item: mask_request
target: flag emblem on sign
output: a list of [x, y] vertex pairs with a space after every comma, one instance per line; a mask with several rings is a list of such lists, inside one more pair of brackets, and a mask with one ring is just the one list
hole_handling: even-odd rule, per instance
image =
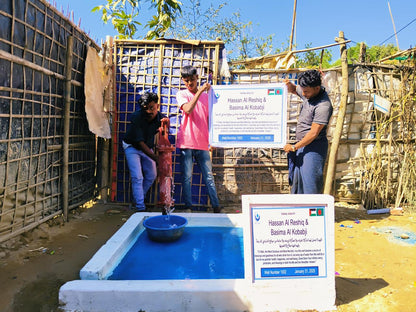
[[323, 216], [324, 214], [324, 209], [322, 208], [310, 208], [309, 211], [309, 216]]
[[270, 95], [277, 95], [281, 94], [281, 89], [277, 88], [275, 89], [268, 89], [268, 90], [267, 94]]

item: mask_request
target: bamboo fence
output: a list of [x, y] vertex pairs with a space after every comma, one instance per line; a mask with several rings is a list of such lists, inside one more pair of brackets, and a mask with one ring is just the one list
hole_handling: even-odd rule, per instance
[[0, 4], [0, 193], [0, 242], [27, 231], [56, 216], [62, 216], [66, 219], [68, 211], [94, 198], [96, 161], [95, 152], [95, 136], [89, 132], [84, 110], [84, 66], [87, 44], [93, 44], [90, 38], [67, 18], [44, 0], [2, 0]]
[[[144, 91], [152, 91], [158, 94], [161, 101], [161, 111], [171, 119], [169, 138], [174, 146], [181, 117], [175, 95], [181, 87], [180, 69], [187, 64], [197, 67], [201, 83], [208, 81], [212, 83], [251, 84], [281, 82], [285, 77], [296, 83], [298, 74], [305, 69], [278, 70], [274, 69], [232, 70], [230, 80], [221, 76], [221, 69], [224, 64], [224, 44], [220, 41], [188, 41], [166, 40], [144, 41], [115, 40], [104, 47], [104, 52], [109, 54], [113, 71], [113, 86], [110, 90], [113, 106], [105, 109], [111, 113], [112, 141], [100, 141], [89, 131], [85, 112], [84, 87], [84, 69], [87, 47], [95, 44], [77, 26], [43, 0], [2, 0], [0, 7], [0, 242], [29, 230], [57, 216], [67, 217], [68, 211], [90, 200], [94, 200], [108, 192], [110, 202], [129, 203], [131, 198], [129, 173], [120, 143], [129, 122], [129, 115], [137, 109], [137, 100]], [[399, 64], [356, 64], [324, 71], [324, 82], [333, 103], [334, 111], [328, 133], [332, 148], [333, 158], [328, 165], [333, 171], [329, 179], [330, 193], [339, 201], [362, 203], [366, 209], [370, 209], [415, 204], [415, 79], [414, 50], [397, 56], [409, 59]], [[213, 170], [221, 205], [240, 206], [241, 194], [262, 193], [289, 193], [286, 153], [279, 149], [267, 148], [213, 148], [212, 153]], [[193, 200], [196, 207], [205, 210], [210, 204], [200, 170], [195, 166], [192, 181]], [[294, 142], [300, 99], [293, 95], [288, 95], [287, 136], [289, 142]], [[182, 207], [181, 174], [178, 149], [172, 155], [175, 207]], [[375, 94], [391, 102], [388, 115], [376, 109], [374, 103]], [[147, 205], [157, 206], [158, 192], [156, 183], [148, 194]], [[96, 141], [103, 148], [97, 154]], [[346, 44], [341, 35], [339, 44]]]
[[[409, 80], [403, 76], [408, 65], [401, 67], [378, 64], [359, 64], [324, 71], [324, 82], [330, 95], [334, 108], [334, 113], [330, 123], [328, 133], [331, 144], [336, 134], [338, 143], [334, 148], [334, 171], [330, 180], [330, 193], [339, 201], [346, 201], [352, 203], [361, 203], [368, 209], [395, 205], [397, 188], [407, 187], [409, 183], [407, 179], [397, 180], [397, 163], [392, 161], [404, 156], [395, 155], [404, 148], [401, 142], [394, 139], [396, 135], [394, 126], [389, 139], [379, 140], [380, 124], [384, 117], [374, 107], [374, 94], [381, 96], [392, 102], [394, 108], [401, 100], [401, 96], [410, 86], [403, 82]], [[118, 55], [115, 59], [118, 68], [116, 73], [117, 97], [117, 118], [113, 141], [113, 150], [117, 155], [117, 166], [112, 166], [113, 176], [112, 200], [119, 202], [130, 202], [130, 184], [128, 170], [119, 143], [128, 124], [128, 115], [136, 109], [135, 103], [143, 90], [152, 90], [161, 96], [162, 110], [171, 120], [172, 127], [170, 134], [171, 143], [175, 145], [175, 135], [180, 121], [180, 112], [174, 95], [181, 86], [179, 73], [182, 65], [193, 64], [200, 70], [201, 83], [209, 79], [208, 73], [211, 68], [217, 73], [221, 59], [214, 58], [222, 53], [213, 51], [222, 50], [222, 45], [215, 42], [201, 44], [173, 41], [150, 41], [132, 42], [117, 41], [115, 50]], [[212, 148], [213, 171], [215, 176], [217, 189], [221, 204], [239, 206], [241, 194], [266, 193], [289, 193], [286, 153], [279, 149], [263, 148]], [[282, 82], [286, 77], [296, 83], [298, 73], [306, 69], [277, 70], [273, 69], [249, 69], [247, 70], [232, 70], [230, 80], [214, 75], [213, 83], [249, 84]], [[289, 94], [287, 117], [287, 137], [290, 142], [294, 142], [296, 122], [299, 111], [300, 98]], [[193, 178], [193, 202], [205, 210], [209, 203], [200, 172], [196, 166]], [[176, 207], [183, 205], [181, 197], [181, 176], [178, 150], [173, 154], [174, 190]], [[372, 180], [379, 175], [377, 171], [389, 167], [387, 176], [379, 179], [387, 182], [387, 188], [380, 192], [381, 185], [374, 186]], [[378, 165], [372, 163], [374, 147], [378, 144], [383, 146]], [[157, 205], [157, 185], [151, 190], [147, 205]], [[207, 49], [206, 44], [214, 44], [207, 60], [202, 57]], [[393, 142], [401, 146], [398, 150], [388, 152], [388, 143], [392, 146]], [[343, 36], [340, 32], [340, 42], [344, 44]], [[384, 163], [385, 158], [391, 159], [389, 164]], [[342, 98], [344, 102], [340, 115]]]

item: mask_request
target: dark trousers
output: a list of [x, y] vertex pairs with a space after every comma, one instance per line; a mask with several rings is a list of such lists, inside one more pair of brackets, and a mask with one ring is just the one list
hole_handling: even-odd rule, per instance
[[322, 139], [316, 140], [306, 146], [301, 148], [295, 152], [288, 153], [289, 183], [291, 186], [291, 194], [321, 194], [323, 190], [323, 173], [328, 147], [328, 140], [324, 138]]

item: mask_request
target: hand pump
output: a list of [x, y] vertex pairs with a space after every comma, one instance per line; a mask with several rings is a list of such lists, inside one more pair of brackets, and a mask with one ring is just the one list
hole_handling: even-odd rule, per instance
[[168, 120], [162, 120], [161, 128], [160, 126], [159, 131], [159, 135], [158, 144], [157, 148], [159, 153], [158, 168], [159, 194], [159, 200], [158, 204], [161, 208], [163, 214], [167, 214], [174, 210], [170, 207], [172, 207], [174, 202], [172, 198], [173, 191], [172, 162], [172, 153], [175, 149], [171, 144], [168, 137], [169, 131], [169, 124]]

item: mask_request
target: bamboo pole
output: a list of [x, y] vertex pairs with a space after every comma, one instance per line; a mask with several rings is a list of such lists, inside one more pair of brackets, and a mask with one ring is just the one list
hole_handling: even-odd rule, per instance
[[388, 6], [390, 15], [392, 20], [393, 28], [395, 36], [397, 47], [398, 50], [400, 51], [398, 38], [397, 35], [395, 24], [391, 9], [389, 1], [388, 2]]
[[42, 73], [46, 75], [54, 77], [58, 79], [64, 80], [65, 78], [64, 76], [47, 69], [32, 62], [28, 61], [24, 59], [2, 50], [0, 50], [0, 58], [3, 59], [11, 61], [29, 68]]
[[[348, 81], [348, 74], [347, 51], [346, 44], [344, 43], [340, 45], [341, 63], [342, 82], [341, 93], [341, 98], [336, 125], [332, 140], [328, 162], [328, 165], [326, 177], [324, 190], [324, 194], [332, 194], [332, 188], [336, 170], [336, 163], [337, 153], [342, 132], [344, 120], [346, 112], [346, 108], [349, 88]], [[339, 31], [339, 37], [335, 39], [338, 42], [344, 42], [345, 40], [343, 31]]]
[[[259, 60], [264, 60], [264, 61], [282, 56], [283, 57], [287, 55], [289, 51], [284, 51], [286, 52], [278, 53], [279, 54], [261, 56], [259, 57], [249, 58], [242, 60], [233, 61], [229, 62], [230, 64], [235, 65], [239, 65], [244, 64], [248, 62]], [[316, 47], [298, 50], [290, 51], [290, 53], [294, 54], [308, 52], [327, 48], [344, 44], [351, 42], [351, 40], [345, 40], [344, 38], [344, 41], [340, 41], [335, 43]], [[287, 70], [282, 70], [282, 72], [287, 72]], [[235, 71], [238, 72], [238, 70]]]
[[[117, 61], [117, 40], [112, 41], [112, 47], [113, 65], [112, 70], [113, 84], [112, 86], [113, 90], [112, 115], [111, 122], [112, 130], [112, 134], [110, 152], [110, 201], [115, 201], [117, 194], [117, 166], [113, 165], [117, 163], [118, 143], [118, 139], [117, 126], [118, 116], [117, 105], [119, 101], [119, 96], [117, 92], [117, 81], [116, 77], [117, 67], [121, 65]], [[122, 52], [119, 53], [122, 55]]]
[[297, 0], [294, 0], [294, 4], [293, 13], [292, 23], [290, 39], [289, 51], [292, 51], [293, 43], [294, 31], [296, 18]]
[[405, 151], [404, 156], [403, 163], [402, 161], [402, 174], [400, 174], [399, 182], [396, 194], [395, 204], [395, 208], [399, 207], [400, 204], [403, 198], [404, 193], [405, 191], [405, 187], [401, 185], [403, 185], [403, 179], [407, 179], [407, 175], [405, 174], [403, 174], [403, 172], [405, 172], [407, 157], [407, 151]]
[[[162, 87], [162, 83], [163, 63], [165, 52], [166, 43], [161, 43], [159, 46], [159, 50], [158, 69], [158, 79], [157, 90], [157, 94], [159, 98], [159, 103], [161, 103]], [[158, 195], [160, 191], [159, 188], [159, 183], [155, 183], [154, 186], [155, 191], [150, 194], [154, 196], [153, 197], [150, 201], [157, 204], [158, 202]], [[155, 148], [158, 144], [159, 135], [155, 135]], [[159, 154], [159, 151], [155, 150], [156, 153]], [[159, 177], [157, 177], [157, 182], [159, 181]]]
[[70, 124], [70, 116], [71, 94], [72, 61], [73, 55], [73, 37], [68, 35], [67, 40], [66, 55], [65, 78], [65, 86], [64, 109], [64, 124], [63, 147], [63, 170], [62, 191], [63, 207], [64, 221], [67, 222], [68, 220], [69, 189], [69, 146]]
[[[384, 197], [387, 201], [388, 200], [390, 189], [390, 185], [392, 173], [391, 162], [392, 155], [393, 135], [393, 122], [391, 114], [392, 114], [390, 111], [390, 115], [388, 120], [389, 122], [389, 126], [388, 147], [388, 155], [387, 174], [386, 185]], [[393, 82], [393, 78], [394, 77], [390, 76], [390, 98], [392, 103], [394, 98]]]
[[162, 83], [163, 65], [163, 60], [165, 52], [165, 44], [163, 43], [162, 42], [159, 46], [159, 50], [158, 69], [158, 75], [157, 94], [160, 100], [161, 99], [162, 89]]
[[[101, 186], [100, 195], [101, 199], [105, 204], [108, 200], [108, 196], [110, 187], [110, 156], [110, 139], [104, 139], [99, 137], [98, 140], [100, 148], [99, 152], [101, 156]], [[109, 74], [111, 78], [107, 88], [105, 91], [104, 100], [104, 110], [107, 112], [111, 112], [113, 99], [111, 98], [114, 96], [113, 91], [112, 85], [114, 77], [113, 76], [113, 57], [112, 59], [113, 38], [107, 35], [104, 47], [103, 60], [107, 66], [109, 66], [110, 73]]]
[[360, 53], [359, 57], [360, 63], [365, 63], [366, 61], [366, 46], [364, 42], [361, 42], [360, 47]]
[[[212, 83], [213, 85], [217, 85], [218, 83], [218, 77], [220, 72], [219, 63], [220, 47], [220, 43], [216, 43], [215, 48], [215, 56], [213, 72], [212, 76]], [[219, 38], [215, 39], [219, 42], [220, 41]]]
[[383, 62], [387, 60], [394, 59], [392, 58], [398, 57], [405, 54], [409, 54], [413, 52], [416, 52], [416, 48], [408, 48], [410, 49], [400, 51], [396, 53], [381, 59], [376, 62], [380, 63]]

